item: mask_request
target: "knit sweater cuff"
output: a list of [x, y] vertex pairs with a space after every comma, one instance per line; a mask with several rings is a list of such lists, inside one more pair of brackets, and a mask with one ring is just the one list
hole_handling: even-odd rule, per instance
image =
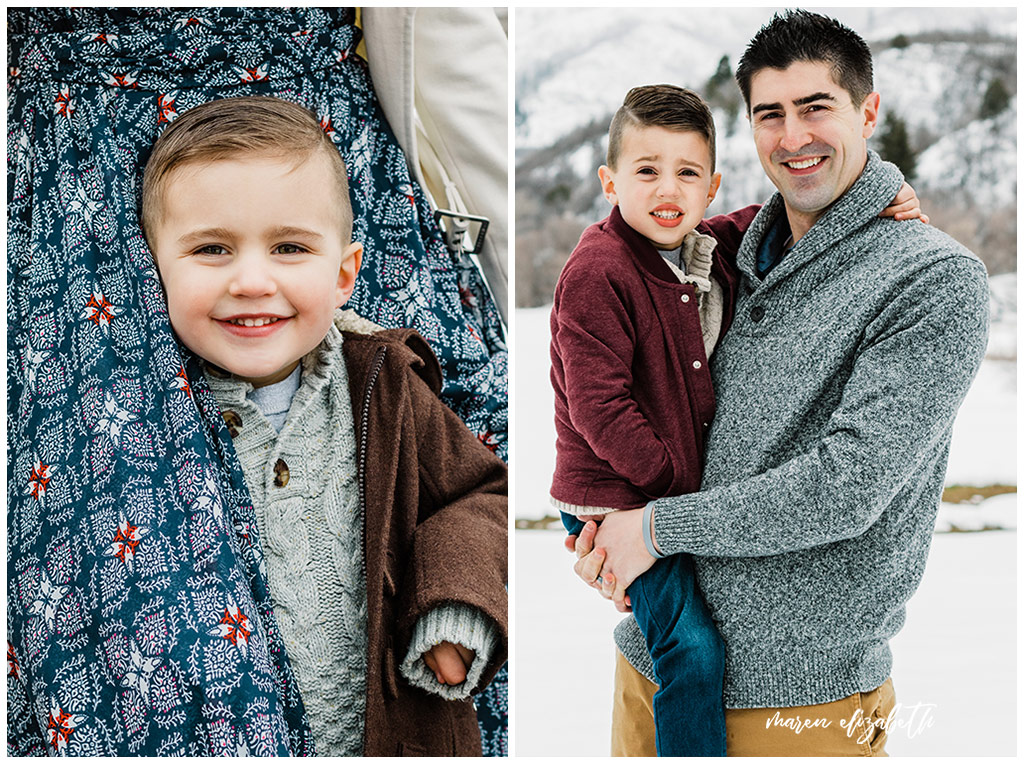
[[645, 545], [649, 554], [657, 559], [665, 558], [667, 555], [659, 551], [654, 542], [652, 516], [654, 505], [654, 501], [650, 501], [644, 508], [642, 528]]
[[[420, 618], [416, 624], [408, 652], [400, 667], [401, 673], [410, 684], [449, 700], [462, 700], [468, 697], [476, 687], [484, 670], [490, 661], [498, 642], [497, 629], [490, 619], [474, 607], [459, 603], [451, 603], [436, 608]], [[440, 684], [423, 659], [423, 654], [432, 647], [445, 641], [461, 645], [475, 652], [475, 657], [467, 672], [466, 681], [454, 686]]]
[[574, 516], [587, 515], [603, 515], [618, 511], [620, 509], [613, 507], [578, 505], [567, 503], [549, 496], [549, 503], [555, 508], [561, 511]]
[[653, 539], [664, 556], [682, 553], [701, 554], [707, 545], [706, 532], [700, 521], [701, 514], [698, 493], [654, 501], [652, 509], [653, 517], [651, 524]]

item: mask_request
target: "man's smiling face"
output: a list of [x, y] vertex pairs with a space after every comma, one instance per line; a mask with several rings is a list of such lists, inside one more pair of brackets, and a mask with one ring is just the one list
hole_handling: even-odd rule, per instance
[[830, 65], [823, 61], [798, 61], [783, 69], [763, 68], [752, 77], [750, 89], [751, 119], [756, 148], [764, 170], [783, 196], [796, 239], [806, 231], [828, 207], [851, 187], [864, 169], [867, 156], [866, 140], [873, 132], [877, 123], [879, 98], [877, 93], [870, 93], [861, 104], [852, 103], [849, 93], [833, 80]]

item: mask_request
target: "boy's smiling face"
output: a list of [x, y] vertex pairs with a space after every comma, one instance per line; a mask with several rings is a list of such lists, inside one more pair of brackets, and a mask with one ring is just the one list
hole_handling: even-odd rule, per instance
[[599, 171], [605, 197], [613, 204], [617, 204], [624, 221], [659, 250], [672, 250], [678, 248], [686, 235], [696, 227], [718, 190], [720, 174], [711, 172], [710, 153], [706, 139], [697, 132], [671, 130], [658, 126], [638, 126], [627, 128], [623, 133], [616, 169], [602, 166]]
[[283, 380], [295, 369], [301, 358], [321, 342], [332, 324], [334, 310], [346, 302], [353, 289], [362, 254], [361, 244], [343, 242], [334, 179], [325, 158], [316, 152], [300, 164], [279, 157], [249, 156], [185, 165], [173, 171], [164, 183], [156, 226], [150, 238], [167, 298], [170, 320], [181, 341], [200, 357], [258, 387]]

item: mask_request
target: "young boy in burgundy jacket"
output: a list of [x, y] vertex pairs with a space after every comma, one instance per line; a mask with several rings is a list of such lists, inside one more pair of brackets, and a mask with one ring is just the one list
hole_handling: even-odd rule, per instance
[[[715, 131], [711, 112], [698, 94], [672, 85], [632, 88], [611, 122], [607, 162], [599, 171], [605, 196], [615, 206], [607, 219], [587, 229], [560, 274], [551, 315], [551, 377], [555, 392], [557, 455], [551, 497], [570, 534], [577, 535], [585, 522], [616, 510], [643, 507], [654, 498], [699, 491], [705, 437], [716, 407], [707, 360], [720, 334], [729, 327], [738, 279], [732, 263], [744, 231], [757, 212], [757, 206], [703, 221], [705, 210], [717, 192], [721, 176], [715, 172]], [[696, 586], [691, 557], [677, 554], [658, 562], [628, 589], [633, 612], [647, 640], [659, 686], [654, 703], [658, 755], [725, 755], [723, 696], [724, 647]]]
[[[734, 260], [744, 233], [760, 207], [755, 205], [703, 221], [703, 215], [718, 190], [721, 175], [715, 172], [715, 128], [709, 108], [697, 93], [671, 85], [659, 85], [632, 88], [611, 122], [606, 166], [599, 169], [604, 195], [614, 206], [607, 219], [589, 227], [566, 263], [556, 287], [551, 317], [551, 378], [555, 393], [556, 465], [550, 495], [570, 535], [579, 535], [586, 521], [599, 521], [606, 513], [648, 506], [656, 498], [699, 491], [703, 465], [704, 439], [716, 409], [708, 361], [717, 342], [730, 325], [739, 281]], [[691, 555], [680, 554], [661, 559], [627, 589], [633, 614], [645, 636], [659, 686], [654, 701], [657, 755], [725, 756], [723, 692], [724, 646], [698, 589]], [[645, 517], [645, 541], [651, 556], [660, 557], [650, 537], [650, 517]], [[903, 188], [894, 203], [914, 198]]]

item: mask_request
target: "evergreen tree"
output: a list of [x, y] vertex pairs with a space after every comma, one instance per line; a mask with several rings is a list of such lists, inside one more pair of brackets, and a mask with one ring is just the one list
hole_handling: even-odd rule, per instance
[[703, 95], [710, 107], [723, 109], [726, 113], [726, 131], [731, 134], [736, 117], [739, 112], [741, 98], [739, 88], [734, 81], [732, 69], [728, 55], [722, 55], [715, 72], [708, 80], [704, 87]]
[[728, 55], [723, 55], [718, 64], [716, 71], [709, 79], [705, 87], [705, 98], [709, 103], [718, 97], [723, 86], [727, 86], [733, 79], [732, 70]]
[[893, 112], [885, 120], [879, 139], [878, 152], [882, 158], [897, 165], [907, 180], [912, 181], [916, 171], [916, 156], [910, 145], [909, 135], [905, 121]]
[[997, 77], [991, 81], [984, 94], [979, 111], [979, 117], [982, 119], [987, 119], [998, 115], [1008, 107], [1011, 97], [1001, 78]]

